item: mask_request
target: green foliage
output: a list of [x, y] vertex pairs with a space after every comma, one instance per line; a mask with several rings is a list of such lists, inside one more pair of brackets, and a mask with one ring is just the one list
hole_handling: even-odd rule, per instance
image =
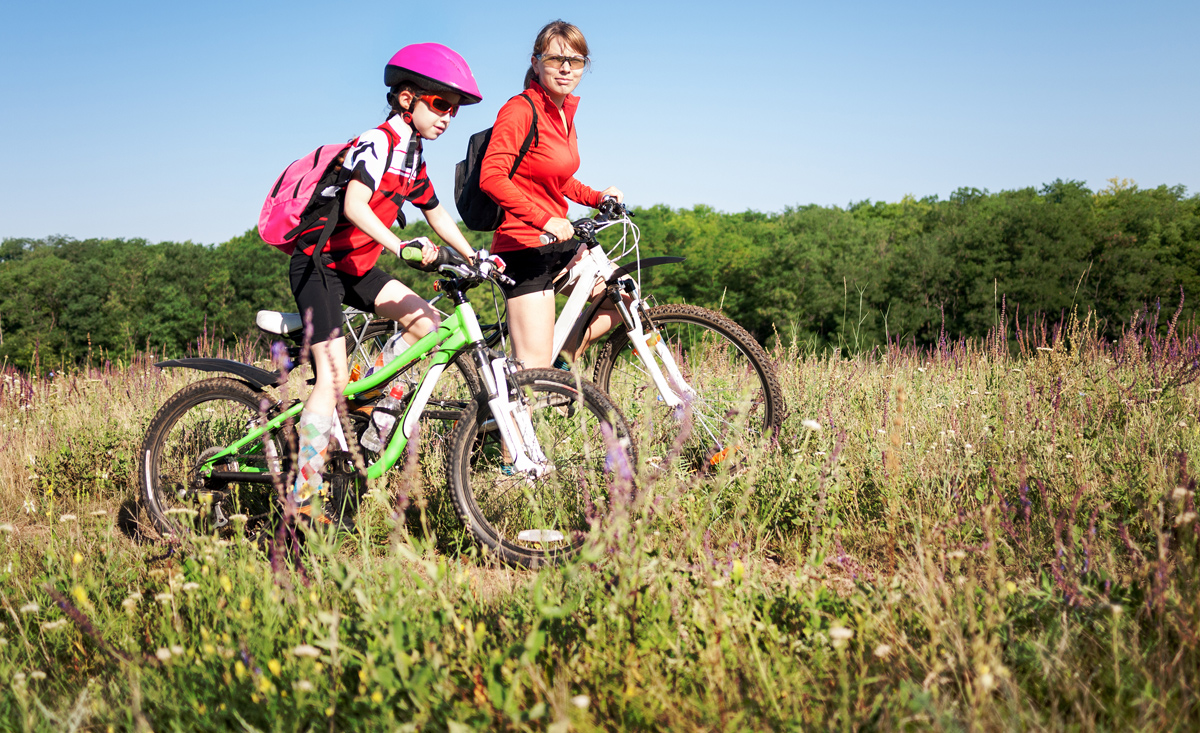
[[[719, 307], [765, 342], [778, 330], [784, 341], [861, 350], [882, 343], [886, 336], [928, 345], [942, 338], [981, 337], [998, 324], [1002, 309], [1011, 320], [1045, 312], [1056, 318], [1065, 309], [1091, 310], [1104, 320], [1110, 336], [1141, 306], [1160, 302], [1173, 311], [1183, 292], [1195, 293], [1200, 280], [1200, 196], [1187, 197], [1182, 187], [1146, 189], [1115, 185], [1095, 195], [1079, 182], [1058, 180], [1042, 187], [992, 193], [962, 188], [945, 201], [907, 197], [896, 203], [862, 201], [846, 208], [803, 206], [776, 214], [720, 214], [705, 206], [680, 211], [661, 206], [638, 210], [644, 255], [683, 255], [688, 263], [649, 271], [647, 290], [661, 300]], [[1194, 313], [1194, 305], [1185, 302], [1183, 318]]]
[[[687, 302], [721, 309], [765, 343], [774, 340], [859, 352], [896, 338], [927, 346], [945, 338], [984, 337], [1005, 315], [1007, 324], [1072, 308], [1097, 313], [1110, 336], [1142, 305], [1159, 303], [1173, 311], [1183, 294], [1200, 289], [1200, 195], [1188, 197], [1182, 186], [1145, 189], [1115, 179], [1111, 186], [1095, 194], [1079, 182], [1057, 180], [1042, 187], [992, 193], [971, 188], [958, 189], [946, 200], [907, 197], [896, 203], [862, 201], [846, 207], [801, 206], [778, 213], [720, 213], [707, 206], [676, 210], [662, 205], [638, 210], [644, 255], [682, 255], [688, 262], [646, 271], [647, 290], [661, 302]], [[62, 362], [79, 363], [107, 352], [127, 356], [140, 348], [178, 354], [202, 339], [230, 344], [253, 331], [256, 310], [295, 308], [287, 281], [287, 258], [262, 243], [254, 229], [217, 246], [135, 240], [8, 239], [0, 243], [0, 357], [28, 370], [37, 361], [44, 371]], [[433, 278], [413, 271], [385, 253], [379, 264], [424, 297], [433, 297]], [[400, 232], [404, 238], [435, 235], [423, 221]], [[491, 232], [464, 232], [476, 248], [490, 245]], [[490, 308], [490, 299], [475, 291], [476, 306]], [[1195, 312], [1191, 302], [1184, 302], [1183, 318]]]

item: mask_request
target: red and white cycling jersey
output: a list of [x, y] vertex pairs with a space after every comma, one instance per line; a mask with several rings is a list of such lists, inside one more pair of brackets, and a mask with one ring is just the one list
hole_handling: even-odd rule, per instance
[[[398, 220], [404, 225], [401, 205], [406, 201], [423, 210], [435, 209], [439, 203], [427, 174], [422, 155], [422, 140], [399, 116], [393, 115], [383, 124], [360, 135], [348, 151], [338, 186], [344, 187], [354, 179], [371, 189], [370, 208], [383, 223], [389, 227]], [[382, 251], [382, 246], [365, 233], [345, 220], [343, 212], [339, 212], [340, 220], [324, 249], [332, 259], [331, 268], [354, 275], [365, 275], [376, 263]], [[306, 254], [311, 254], [325, 222], [323, 218], [299, 236], [298, 245]]]

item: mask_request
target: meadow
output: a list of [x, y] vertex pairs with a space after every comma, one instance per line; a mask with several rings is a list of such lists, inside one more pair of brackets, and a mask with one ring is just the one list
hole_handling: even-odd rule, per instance
[[372, 489], [355, 535], [313, 535], [298, 563], [269, 558], [253, 538], [201, 536], [168, 547], [153, 533], [136, 503], [136, 452], [146, 425], [164, 398], [198, 375], [157, 370], [150, 355], [39, 377], [4, 368], [0, 395], [0, 730], [736, 730], [1195, 729], [1200, 726], [1200, 536], [1190, 460], [1200, 446], [1200, 334], [1188, 324], [1135, 316], [1113, 340], [1090, 317], [1066, 314], [1061, 322], [1010, 319], [984, 339], [942, 340], [927, 348], [894, 343], [852, 356], [794, 345], [774, 351], [789, 410], [782, 434], [715, 475], [642, 470], [637, 493], [570, 564], [531, 572], [498, 566], [464, 539], [445, 498], [433, 430], [423, 456]]

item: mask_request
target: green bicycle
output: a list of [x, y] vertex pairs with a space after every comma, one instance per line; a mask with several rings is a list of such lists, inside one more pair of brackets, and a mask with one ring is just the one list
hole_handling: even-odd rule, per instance
[[[365, 451], [366, 479], [378, 479], [399, 463], [447, 365], [461, 355], [469, 357], [479, 379], [456, 412], [447, 450], [448, 485], [456, 511], [473, 538], [506, 562], [533, 567], [558, 560], [579, 550], [590, 527], [604, 516], [619, 482], [631, 480], [636, 451], [621, 411], [595, 386], [558, 370], [522, 370], [501, 352], [489, 348], [465, 292], [486, 281], [508, 281], [489, 262], [467, 263], [446, 247], [432, 266], [419, 267], [420, 249], [402, 251], [410, 265], [440, 272], [439, 288], [456, 308], [436, 329], [367, 377], [350, 383], [344, 393], [347, 400], [367, 405], [399, 378], [415, 386], [403, 397], [396, 422], [379, 455]], [[167, 537], [191, 531], [224, 532], [271, 523], [291, 485], [290, 425], [303, 409], [303, 401], [278, 401], [268, 389], [279, 375], [238, 362], [212, 359], [183, 359], [160, 364], [231, 374], [193, 383], [171, 396], [152, 419], [141, 449], [141, 497], [157, 530]], [[353, 512], [364, 487], [347, 452], [332, 452], [326, 473], [334, 492], [325, 502], [326, 513], [338, 518]], [[361, 434], [370, 419], [350, 411], [355, 434]]]

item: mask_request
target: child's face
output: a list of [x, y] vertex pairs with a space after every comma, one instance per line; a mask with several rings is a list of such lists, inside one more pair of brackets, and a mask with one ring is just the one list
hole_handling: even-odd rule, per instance
[[413, 95], [412, 119], [414, 127], [421, 136], [428, 140], [436, 139], [447, 129], [451, 119], [457, 112], [461, 97], [457, 94], [452, 92], [426, 94], [419, 96]]

